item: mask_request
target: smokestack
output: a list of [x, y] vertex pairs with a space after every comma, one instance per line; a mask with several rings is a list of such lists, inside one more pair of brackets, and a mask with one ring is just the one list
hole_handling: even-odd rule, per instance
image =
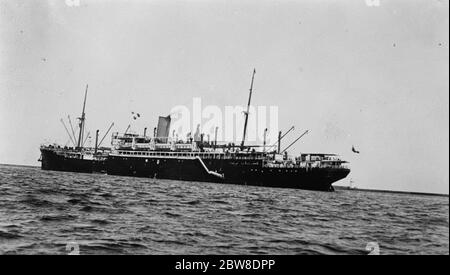
[[146, 136], [147, 126], [146, 128], [145, 126], [144, 131], [144, 139]]

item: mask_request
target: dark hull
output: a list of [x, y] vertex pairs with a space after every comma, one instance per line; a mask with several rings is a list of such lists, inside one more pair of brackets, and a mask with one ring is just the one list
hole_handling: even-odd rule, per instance
[[[290, 188], [325, 191], [331, 191], [333, 183], [344, 178], [349, 174], [350, 170], [345, 168], [283, 168], [263, 167], [262, 161], [258, 160], [248, 161], [244, 161], [225, 159], [216, 159], [202, 160], [207, 168], [206, 169], [198, 159], [158, 158], [126, 157], [109, 155], [106, 163], [107, 173], [111, 175], [130, 176], [165, 179], [233, 184], [271, 187]], [[225, 176], [221, 178], [216, 175], [211, 175], [207, 170], [216, 172]]]
[[41, 169], [43, 170], [64, 171], [69, 172], [92, 173], [106, 173], [106, 160], [89, 160], [78, 158], [73, 158], [64, 156], [59, 154], [52, 150], [46, 149], [41, 149]]
[[[209, 159], [203, 161], [206, 167], [197, 159], [161, 158], [153, 158], [110, 156], [105, 160], [90, 160], [67, 157], [48, 149], [41, 149], [41, 170], [48, 170], [87, 173], [106, 173], [110, 175], [129, 176], [164, 179], [220, 183], [285, 188], [290, 188], [323, 191], [331, 191], [333, 183], [344, 178], [349, 174], [350, 170], [343, 168], [286, 168], [264, 167], [261, 160], [251, 160]], [[217, 172], [210, 175], [207, 170]], [[223, 178], [216, 176], [222, 174]]]

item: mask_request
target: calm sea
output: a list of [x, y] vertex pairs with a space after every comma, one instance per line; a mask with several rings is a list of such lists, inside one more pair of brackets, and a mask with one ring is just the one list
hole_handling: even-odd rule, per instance
[[42, 171], [38, 168], [11, 166], [0, 166], [0, 254], [67, 254], [69, 249], [76, 246], [80, 254], [367, 254], [366, 246], [378, 245], [380, 254], [449, 254], [449, 198], [445, 197], [341, 190], [331, 193], [286, 189], [267, 188], [109, 176], [105, 175]]

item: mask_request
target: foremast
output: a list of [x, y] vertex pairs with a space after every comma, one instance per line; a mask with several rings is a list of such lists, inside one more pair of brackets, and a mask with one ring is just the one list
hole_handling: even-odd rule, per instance
[[241, 150], [243, 150], [246, 136], [247, 125], [248, 123], [248, 118], [250, 107], [252, 94], [253, 88], [254, 78], [256, 71], [256, 69], [254, 69], [252, 77], [251, 84], [249, 91], [249, 95], [247, 109], [244, 113], [245, 117], [244, 129], [243, 134], [243, 138], [241, 144]]
[[79, 119], [79, 129], [80, 129], [78, 141], [77, 145], [77, 149], [80, 150], [82, 149], [83, 145], [82, 141], [83, 141], [84, 132], [85, 124], [85, 110], [87, 94], [88, 89], [88, 85], [86, 85], [83, 107], [81, 116]]

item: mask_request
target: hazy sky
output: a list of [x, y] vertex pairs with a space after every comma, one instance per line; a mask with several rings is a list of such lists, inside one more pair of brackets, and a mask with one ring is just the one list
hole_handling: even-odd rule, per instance
[[[201, 97], [203, 105], [245, 105], [252, 69], [257, 68], [253, 104], [279, 106], [279, 126], [283, 130], [295, 124], [296, 133], [286, 138], [286, 143], [293, 140], [304, 128], [312, 130], [291, 152], [336, 152], [351, 162], [352, 172], [341, 184], [347, 184], [351, 177], [357, 187], [449, 193], [449, 60], [449, 2], [428, 0], [380, 0], [380, 6], [367, 5], [366, 0], [274, 1], [80, 1], [80, 6], [69, 6], [63, 1], [34, 1], [2, 0], [0, 4], [0, 163], [39, 165], [39, 145], [45, 141], [66, 143], [67, 137], [59, 119], [70, 114], [72, 118], [79, 116], [85, 84], [89, 84], [87, 130], [93, 132], [98, 128], [104, 132], [111, 122], [115, 122], [115, 131], [124, 131], [130, 121], [130, 112], [139, 110], [143, 117], [132, 126], [137, 130], [155, 127], [157, 116], [167, 114], [174, 105], [192, 105], [192, 97]], [[362, 152], [358, 156], [350, 151], [353, 144]]]

